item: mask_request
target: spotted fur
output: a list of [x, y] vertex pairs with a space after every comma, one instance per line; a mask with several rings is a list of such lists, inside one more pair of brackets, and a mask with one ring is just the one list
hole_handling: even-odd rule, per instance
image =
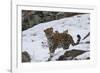
[[[62, 47], [64, 49], [68, 49], [70, 45], [74, 45], [72, 46], [79, 44], [81, 38], [80, 35], [77, 35], [78, 39], [76, 43], [74, 41], [71, 35], [69, 33], [68, 35], [68, 30], [64, 31], [63, 33], [59, 33], [58, 31], [53, 32], [53, 28], [51, 27], [52, 28], [48, 28], [44, 30], [48, 43], [50, 52], [51, 53], [49, 54], [54, 53], [57, 48], [61, 48]], [[51, 55], [50, 55], [51, 57], [53, 56]]]

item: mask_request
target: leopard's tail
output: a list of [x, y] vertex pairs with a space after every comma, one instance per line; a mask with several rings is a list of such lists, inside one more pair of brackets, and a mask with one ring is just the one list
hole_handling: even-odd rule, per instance
[[77, 35], [77, 39], [78, 38], [76, 42], [75, 44], [74, 42], [74, 45], [78, 45], [80, 43], [81, 37], [78, 33]]

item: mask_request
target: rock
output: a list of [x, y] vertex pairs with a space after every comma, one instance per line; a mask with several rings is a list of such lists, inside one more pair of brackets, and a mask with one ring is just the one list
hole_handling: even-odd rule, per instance
[[24, 51], [23, 53], [22, 51], [22, 62], [30, 62], [31, 61], [30, 54], [29, 56], [28, 52]]
[[83, 13], [79, 13], [67, 12], [57, 12], [43, 11], [38, 11], [26, 10], [22, 10], [22, 29], [23, 31], [36, 25], [40, 23], [49, 22], [50, 21], [57, 20], [63, 18], [69, 17], [80, 14], [84, 14]]
[[64, 60], [64, 55], [61, 55], [57, 60], [59, 61]]
[[62, 54], [58, 59], [59, 60], [73, 60], [75, 57], [84, 53], [88, 51], [81, 50], [77, 50], [73, 49], [74, 50], [66, 51], [63, 56]]

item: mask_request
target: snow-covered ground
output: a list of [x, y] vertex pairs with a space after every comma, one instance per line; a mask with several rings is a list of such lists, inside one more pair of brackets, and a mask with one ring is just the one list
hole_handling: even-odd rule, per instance
[[[80, 34], [81, 38], [84, 38], [88, 33], [89, 31], [90, 33], [90, 15], [88, 14], [80, 14], [82, 15], [78, 15], [71, 17], [69, 17], [61, 19], [48, 22], [45, 23], [41, 23], [37, 25], [32, 27], [33, 28], [29, 28], [29, 29], [22, 32], [22, 51], [27, 51], [30, 55], [32, 60], [30, 61], [33, 62], [47, 61], [49, 57], [49, 48], [47, 43], [47, 39], [45, 35], [44, 30], [47, 28], [53, 27], [54, 31], [56, 30], [60, 32], [62, 32], [67, 29], [68, 29], [68, 33], [71, 34], [75, 42], [77, 41], [77, 34]], [[54, 54], [54, 58], [53, 56], [52, 60], [55, 60], [60, 56], [64, 54], [64, 52], [69, 50], [76, 49], [89, 51], [90, 49], [90, 45], [88, 42], [87, 44], [84, 42], [89, 41], [90, 41], [90, 37], [86, 38], [85, 40], [81, 40], [79, 45], [75, 46], [70, 46], [69, 49], [65, 50], [62, 49], [64, 48], [57, 48]], [[77, 57], [75, 58], [84, 59], [87, 57], [90, 57], [90, 52], [86, 52], [86, 55], [85, 53], [81, 55], [80, 55]]]

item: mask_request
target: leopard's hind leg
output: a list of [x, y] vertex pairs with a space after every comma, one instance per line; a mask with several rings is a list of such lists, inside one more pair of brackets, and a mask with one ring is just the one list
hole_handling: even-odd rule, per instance
[[63, 49], [66, 50], [64, 49], [69, 49], [70, 44], [66, 43], [63, 44]]

